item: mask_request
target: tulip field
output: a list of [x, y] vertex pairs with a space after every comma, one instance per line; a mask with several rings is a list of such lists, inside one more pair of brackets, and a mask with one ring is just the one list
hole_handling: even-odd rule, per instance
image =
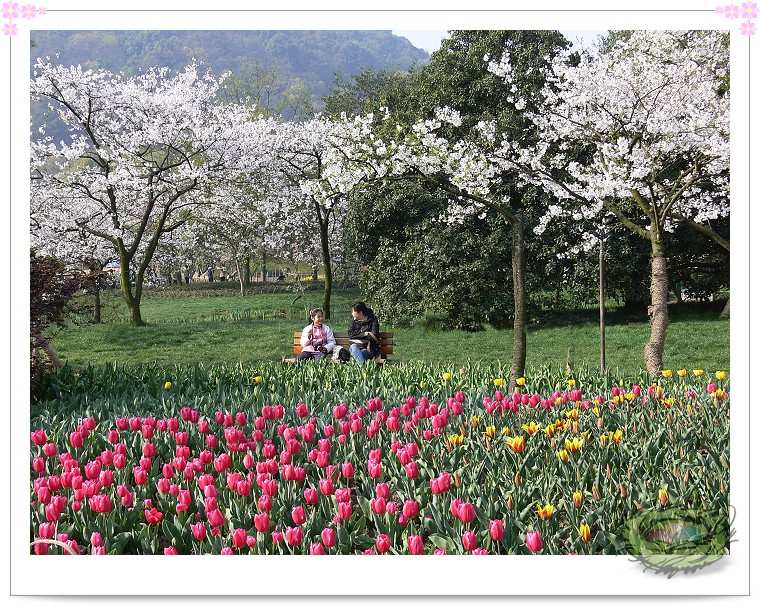
[[729, 378], [722, 369], [671, 369], [658, 376], [617, 377], [582, 368], [568, 373], [544, 368], [531, 369], [510, 391], [506, 369], [496, 364], [468, 364], [461, 368], [419, 363], [364, 367], [312, 363], [290, 366], [270, 363], [256, 365], [67, 367], [52, 376], [45, 399], [32, 404], [30, 453], [31, 479], [30, 552], [37, 554], [456, 554], [630, 554], [621, 533], [627, 521], [645, 511], [694, 510], [729, 517]]

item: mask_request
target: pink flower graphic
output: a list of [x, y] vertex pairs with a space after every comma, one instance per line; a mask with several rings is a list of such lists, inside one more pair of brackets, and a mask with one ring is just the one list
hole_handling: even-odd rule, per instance
[[740, 28], [741, 33], [746, 36], [753, 36], [756, 31], [756, 27], [754, 22], [748, 20], [741, 23]]
[[741, 8], [737, 5], [728, 5], [723, 8], [723, 13], [727, 18], [731, 19], [735, 19], [739, 18], [741, 14]]
[[755, 19], [758, 15], [758, 7], [756, 2], [744, 2], [742, 5], [742, 16], [746, 19]]
[[35, 6], [31, 4], [27, 4], [22, 7], [21, 12], [21, 17], [25, 19], [33, 19], [36, 14], [36, 10], [37, 10]]
[[14, 2], [4, 2], [2, 8], [3, 14], [3, 18], [11, 20], [18, 17], [18, 4]]
[[17, 35], [18, 31], [17, 25], [11, 22], [3, 23], [3, 31], [4, 35], [9, 36], [13, 36]]

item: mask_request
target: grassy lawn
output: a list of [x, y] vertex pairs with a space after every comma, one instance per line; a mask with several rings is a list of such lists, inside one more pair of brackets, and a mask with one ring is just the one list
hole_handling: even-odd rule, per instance
[[[254, 294], [244, 297], [216, 292], [214, 296], [202, 296], [197, 292], [164, 295], [149, 293], [142, 302], [143, 317], [150, 325], [136, 329], [126, 322], [126, 307], [114, 296], [106, 297], [105, 323], [98, 325], [71, 325], [56, 336], [54, 343], [62, 358], [74, 366], [114, 362], [175, 364], [180, 363], [251, 362], [261, 360], [279, 360], [290, 353], [291, 334], [306, 324], [306, 309], [321, 304], [322, 290], [312, 290], [294, 303], [293, 293]], [[394, 327], [397, 354], [391, 359], [401, 362], [412, 360], [457, 364], [472, 361], [509, 361], [512, 331], [489, 328], [473, 333], [458, 331], [441, 332], [415, 327]], [[729, 321], [720, 319], [714, 309], [682, 308], [673, 306], [664, 362], [671, 368], [703, 368], [710, 370], [729, 368]], [[590, 310], [555, 314], [528, 330], [528, 368], [543, 365], [563, 368], [568, 358], [573, 366], [597, 366], [599, 357], [597, 311]], [[608, 314], [607, 343], [607, 365], [624, 373], [636, 373], [642, 366], [643, 350], [649, 331], [646, 317], [629, 318], [617, 309]], [[329, 324], [336, 330], [346, 330], [350, 319], [350, 304], [361, 296], [357, 291], [338, 291], [333, 294], [333, 317]]]

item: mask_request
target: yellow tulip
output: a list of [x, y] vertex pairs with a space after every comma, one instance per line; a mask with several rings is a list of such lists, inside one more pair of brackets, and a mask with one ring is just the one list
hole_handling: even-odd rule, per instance
[[591, 536], [591, 531], [589, 526], [586, 522], [582, 522], [579, 527], [579, 533], [584, 543], [589, 543]]
[[663, 369], [661, 372], [662, 376], [665, 378], [672, 378], [673, 374], [673, 371], [670, 369]]
[[473, 415], [470, 420], [471, 424], [473, 427], [477, 427], [480, 423], [481, 420], [479, 416]]
[[718, 371], [714, 374], [716, 379], [721, 381], [726, 380], [727, 376], [728, 376], [726, 371]]
[[542, 520], [548, 520], [552, 518], [554, 514], [555, 510], [554, 506], [550, 504], [545, 504], [545, 505], [537, 507], [537, 513], [538, 517]]
[[580, 490], [576, 490], [573, 494], [572, 498], [575, 508], [580, 508], [583, 502], [583, 494]]
[[556, 431], [556, 426], [553, 424], [548, 424], [544, 429], [545, 434], [546, 433], [547, 437], [552, 438], [554, 435]]
[[537, 432], [540, 428], [541, 427], [534, 422], [532, 420], [530, 423], [524, 424], [523, 423], [522, 428], [527, 434], [532, 435]]
[[636, 397], [635, 393], [631, 392], [628, 392], [624, 394], [625, 399], [630, 402], [631, 401]]
[[566, 449], [562, 449], [557, 452], [557, 459], [563, 463], [567, 463], [569, 460], [569, 454], [567, 450]]
[[164, 385], [164, 389], [167, 390], [171, 390], [173, 385], [171, 381], [166, 381]]
[[493, 381], [495, 387], [500, 388], [504, 386], [505, 382], [504, 378], [498, 377], [500, 378], [495, 378]]
[[495, 437], [496, 433], [496, 429], [494, 425], [490, 425], [486, 427], [484, 431], [484, 435], [489, 438]]
[[447, 372], [442, 373], [442, 379], [447, 382], [451, 380], [453, 375], [452, 374], [452, 373], [447, 371]]
[[668, 488], [664, 487], [659, 489], [658, 494], [658, 499], [660, 506], [664, 508], [668, 504], [669, 500], [669, 494], [667, 489]]
[[522, 453], [525, 449], [525, 438], [522, 436], [517, 436], [506, 439], [507, 445], [511, 448], [513, 452], [518, 453]]
[[668, 398], [663, 399], [663, 404], [668, 408], [672, 407], [675, 402], [675, 398], [670, 397]]
[[576, 381], [573, 379], [568, 379], [567, 382], [568, 388], [574, 388], [576, 384]]
[[600, 445], [603, 447], [605, 447], [609, 438], [608, 434], [603, 434], [601, 435], [600, 436]]
[[457, 446], [462, 444], [465, 437], [461, 434], [451, 434], [448, 438], [449, 444], [453, 446]]
[[677, 374], [679, 377], [680, 378], [685, 378], [688, 373], [689, 372], [685, 369], [679, 369], [678, 371], [677, 369]]
[[524, 386], [526, 385], [526, 381], [525, 377], [520, 377], [515, 380], [516, 384], [520, 386]]
[[574, 438], [565, 440], [565, 449], [569, 451], [570, 453], [574, 453], [579, 452], [582, 447], [584, 443], [584, 438], [575, 437]]
[[511, 434], [511, 430], [509, 427], [505, 426], [504, 426], [501, 431], [502, 436], [503, 435], [507, 435], [507, 436]]
[[260, 384], [263, 380], [263, 377], [260, 375], [258, 375], [254, 377], [254, 381], [256, 384]]
[[695, 377], [700, 377], [704, 375], [704, 370], [702, 369], [694, 369], [692, 372]]

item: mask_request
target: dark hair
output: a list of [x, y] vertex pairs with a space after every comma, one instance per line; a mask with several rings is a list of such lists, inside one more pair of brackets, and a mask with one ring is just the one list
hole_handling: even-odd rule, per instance
[[321, 313], [324, 317], [324, 313], [322, 309], [323, 308], [316, 307], [318, 308], [314, 308], [309, 311], [309, 317], [312, 321], [318, 313]]
[[370, 315], [370, 311], [366, 304], [363, 302], [358, 302], [354, 304], [353, 303], [352, 308], [353, 310], [363, 314], [363, 315], [368, 316]]

